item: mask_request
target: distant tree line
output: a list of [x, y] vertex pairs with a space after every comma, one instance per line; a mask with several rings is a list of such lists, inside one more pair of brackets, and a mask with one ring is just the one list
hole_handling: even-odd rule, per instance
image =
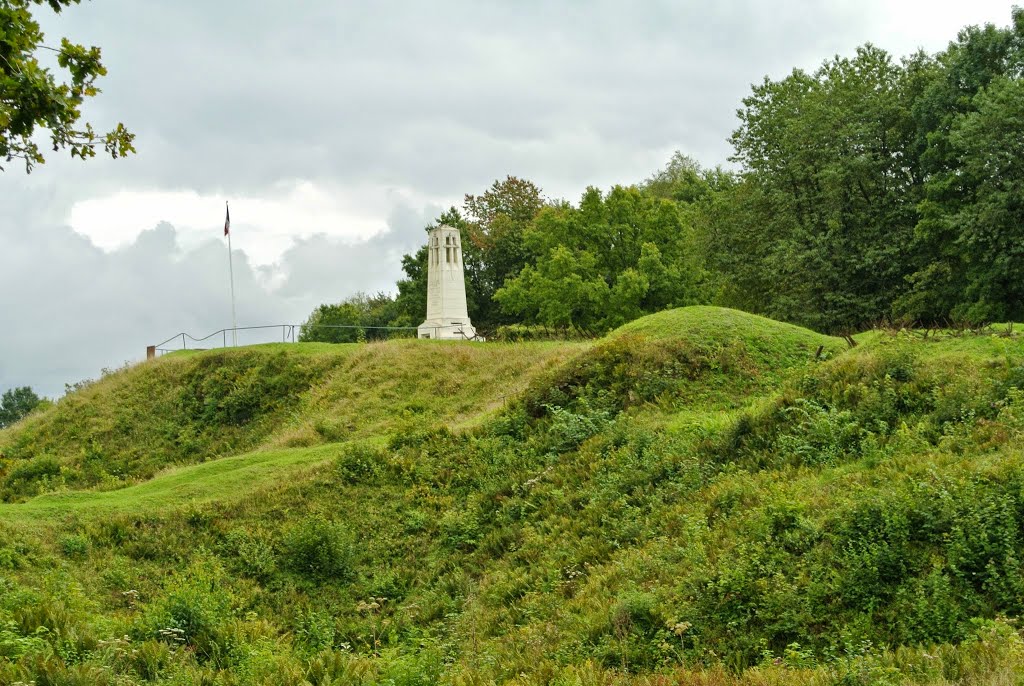
[[[876, 46], [864, 45], [853, 56], [830, 59], [812, 73], [796, 70], [778, 82], [765, 78], [743, 101], [732, 137], [734, 169], [706, 169], [679, 152], [649, 180], [604, 191], [589, 187], [577, 203], [546, 199], [534, 183], [511, 176], [437, 218], [463, 232], [469, 313], [476, 327], [486, 332], [507, 324], [525, 324], [597, 334], [649, 312], [687, 304], [714, 302], [835, 333], [851, 332], [885, 320], [925, 325], [1024, 320], [1024, 10], [1014, 9], [1009, 27], [966, 27], [944, 51], [931, 56], [922, 52], [897, 60]], [[426, 247], [404, 258], [396, 295], [360, 296], [334, 307], [344, 320], [416, 326], [426, 310]], [[334, 316], [322, 307], [313, 315], [323, 322]]]

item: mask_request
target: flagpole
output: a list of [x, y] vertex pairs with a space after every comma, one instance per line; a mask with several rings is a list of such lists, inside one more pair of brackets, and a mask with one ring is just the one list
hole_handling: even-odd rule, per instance
[[235, 297], [233, 275], [233, 264], [228, 203], [226, 200], [226, 213], [225, 232], [228, 238], [229, 268], [231, 296], [232, 318], [232, 333], [233, 347], [237, 347], [237, 326], [235, 302]]

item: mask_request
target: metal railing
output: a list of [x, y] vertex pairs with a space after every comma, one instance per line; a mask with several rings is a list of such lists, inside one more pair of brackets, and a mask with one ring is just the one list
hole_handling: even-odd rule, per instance
[[[225, 328], [199, 338], [193, 336], [186, 332], [179, 333], [155, 345], [147, 347], [147, 358], [181, 350], [204, 350], [214, 348], [226, 348], [238, 345], [249, 345], [263, 343], [296, 343], [296, 328], [300, 337], [305, 330], [324, 329], [359, 330], [367, 341], [392, 338], [416, 337], [417, 327], [409, 327], [307, 324], [278, 324], [271, 325]], [[243, 343], [237, 343], [239, 332], [246, 334], [261, 332], [255, 336], [248, 336], [249, 340]], [[166, 347], [179, 341], [181, 346]], [[275, 332], [269, 337], [265, 332]], [[388, 332], [383, 335], [376, 334], [376, 332]], [[276, 338], [279, 330], [281, 339]], [[233, 333], [230, 340], [228, 333]]]

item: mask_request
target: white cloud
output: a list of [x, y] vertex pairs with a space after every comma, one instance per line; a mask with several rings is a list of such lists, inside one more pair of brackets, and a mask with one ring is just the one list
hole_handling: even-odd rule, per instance
[[[397, 203], [413, 202], [415, 193], [383, 187], [332, 188], [309, 181], [280, 182], [265, 195], [231, 198], [232, 238], [236, 248], [243, 249], [255, 264], [273, 264], [295, 241], [319, 234], [351, 243], [363, 242], [387, 230], [387, 211]], [[165, 221], [175, 227], [178, 241], [186, 249], [221, 236], [225, 211], [223, 195], [206, 195], [194, 190], [126, 190], [76, 201], [68, 212], [67, 223], [98, 247], [107, 251], [130, 244], [144, 229]]]

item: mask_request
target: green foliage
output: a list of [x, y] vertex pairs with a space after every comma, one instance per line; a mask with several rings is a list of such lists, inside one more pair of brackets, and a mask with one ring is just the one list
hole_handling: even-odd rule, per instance
[[519, 316], [525, 323], [597, 334], [650, 312], [698, 301], [701, 274], [694, 237], [679, 208], [650, 191], [616, 186], [605, 196], [592, 187], [585, 192], [577, 209], [567, 204], [545, 207], [522, 236], [534, 260], [494, 294], [504, 311]]
[[1003, 29], [990, 25], [966, 28], [925, 71], [923, 85], [914, 104], [922, 166], [927, 179], [921, 219], [916, 228], [916, 247], [922, 257], [919, 268], [911, 277], [912, 291], [897, 304], [897, 310], [921, 319], [948, 319], [977, 323], [999, 317], [1016, 317], [1020, 312], [1020, 297], [1010, 280], [1021, 259], [1015, 252], [1012, 189], [1020, 170], [1009, 159], [1017, 142], [1007, 132], [1019, 116], [1014, 93], [1020, 78], [1021, 37], [1024, 33], [1024, 14], [1014, 8], [1011, 27]]
[[[4, 499], [16, 498], [65, 485], [100, 485], [148, 475], [171, 463], [202, 460], [247, 446], [251, 447], [282, 422], [311, 383], [339, 361], [248, 350], [212, 352], [198, 358], [169, 359], [108, 377], [64, 398], [46, 413], [37, 413], [6, 434], [0, 449], [0, 493]], [[109, 404], [96, 405], [93, 398], [112, 398]]]
[[519, 342], [553, 340], [571, 340], [584, 338], [585, 337], [569, 330], [550, 329], [542, 325], [536, 325], [532, 326], [520, 324], [501, 325], [488, 340], [500, 342]]
[[504, 181], [496, 181], [482, 195], [465, 195], [463, 225], [453, 224], [464, 230], [465, 267], [471, 300], [470, 317], [476, 326], [487, 328], [515, 321], [495, 306], [494, 295], [509, 279], [516, 276], [531, 259], [525, 240], [525, 235], [537, 215], [545, 204], [540, 188], [529, 181], [509, 176]]
[[176, 574], [168, 581], [162, 593], [144, 608], [142, 620], [138, 628], [140, 635], [175, 646], [186, 646], [194, 652], [200, 662], [210, 662], [221, 665], [229, 662], [236, 644], [232, 625], [233, 597], [226, 584], [223, 570], [214, 562], [200, 559], [183, 572]]
[[462, 550], [470, 550], [475, 547], [479, 541], [481, 532], [481, 524], [475, 511], [467, 510], [451, 510], [445, 513], [438, 522], [438, 527], [446, 545], [453, 549]]
[[[303, 402], [341, 442], [226, 457], [163, 474], [121, 490], [54, 494], [0, 508], [0, 681], [139, 681], [251, 683], [505, 683], [766, 683], [986, 683], [1021, 670], [1024, 644], [1010, 620], [1024, 612], [1024, 502], [1024, 343], [1015, 336], [876, 332], [858, 337], [858, 345], [740, 312], [697, 306], [639, 318], [595, 344], [448, 345], [397, 341], [376, 345], [297, 348], [285, 356], [329, 355], [328, 383]], [[443, 401], [447, 387], [422, 370], [443, 346], [449, 368], [460, 368], [472, 422], [407, 406], [387, 424], [373, 423], [370, 396], [339, 395], [358, 385], [390, 403]], [[166, 361], [205, 371], [208, 394], [227, 387], [206, 353]], [[84, 389], [98, 405], [115, 401], [106, 388], [145, 372], [133, 367]], [[274, 350], [248, 358], [274, 385], [275, 354]], [[63, 414], [60, 403], [13, 429], [13, 435]], [[525, 376], [505, 403], [492, 389]], [[230, 416], [212, 410], [207, 419], [231, 432]], [[100, 465], [109, 458], [100, 446], [83, 446]], [[511, 363], [515, 354], [537, 357], [523, 367]], [[272, 430], [293, 437], [296, 426], [284, 424]], [[426, 385], [430, 395], [408, 398]]]
[[[167, 356], [157, 361], [121, 370], [61, 399], [57, 404], [0, 433], [0, 498], [15, 500], [64, 488], [110, 488], [147, 480], [160, 469], [258, 449], [273, 450], [374, 437], [414, 423], [460, 421], [521, 388], [547, 365], [571, 355], [586, 343], [468, 346], [453, 351], [448, 366], [436, 365], [436, 347], [412, 340], [357, 346], [317, 344], [274, 345]], [[237, 479], [243, 484], [246, 472], [261, 478], [260, 458], [208, 466], [212, 480]], [[184, 473], [172, 478], [180, 481], [177, 487], [193, 494], [203, 481]], [[293, 453], [261, 455], [290, 465], [298, 459]], [[457, 386], [452, 371], [459, 371], [462, 380]], [[108, 497], [113, 505], [120, 498], [112, 491]]]
[[60, 539], [59, 544], [61, 550], [64, 555], [70, 558], [84, 558], [88, 554], [90, 547], [90, 542], [87, 536], [79, 534], [71, 534]]
[[224, 547], [229, 554], [234, 556], [233, 565], [238, 572], [259, 581], [265, 582], [273, 578], [278, 568], [277, 555], [271, 538], [261, 532], [251, 532], [242, 528], [237, 528], [228, 532], [225, 538]]
[[683, 203], [691, 204], [708, 198], [719, 185], [724, 174], [721, 170], [705, 171], [696, 160], [676, 150], [665, 167], [644, 182], [643, 188], [655, 196]]
[[412, 333], [372, 327], [388, 327], [405, 325], [398, 318], [397, 302], [391, 296], [382, 293], [372, 296], [359, 293], [334, 306], [325, 304], [317, 307], [300, 329], [299, 342], [353, 343], [374, 340], [384, 340], [396, 337], [410, 337]]
[[0, 398], [0, 429], [11, 425], [18, 421], [40, 406], [44, 401], [35, 394], [30, 387], [20, 387], [7, 390]]
[[[1014, 9], [1010, 27], [967, 27], [946, 50], [932, 56], [921, 52], [899, 60], [871, 44], [824, 62], [813, 73], [797, 69], [779, 81], [766, 78], [743, 100], [732, 141], [738, 172], [704, 168], [678, 150], [664, 167], [639, 184], [586, 189], [578, 204], [544, 200], [535, 184], [511, 176], [441, 214], [436, 221], [462, 230], [469, 314], [479, 329], [498, 327], [501, 340], [520, 340], [527, 336], [596, 336], [650, 313], [702, 302], [742, 309], [844, 336], [885, 321], [961, 327], [1021, 318], [1024, 296], [1021, 290], [1020, 141], [1023, 11]], [[415, 326], [426, 309], [426, 247], [401, 260], [405, 277], [399, 281], [390, 321]], [[340, 305], [315, 315], [356, 323], [360, 315]]]
[[[586, 190], [578, 204], [544, 201], [537, 186], [511, 176], [438, 218], [463, 230], [470, 314], [478, 326], [503, 325], [508, 340], [617, 331], [596, 343], [303, 345], [181, 355], [106, 376], [0, 432], [2, 498], [31, 501], [0, 508], [0, 682], [298, 684], [1011, 683], [1024, 668], [1024, 642], [1014, 622], [1024, 611], [1024, 346], [1015, 336], [874, 332], [857, 337], [858, 345], [722, 308], [673, 306], [711, 299], [832, 331], [851, 332], [892, 313], [922, 322], [981, 322], [1020, 315], [1020, 50], [1024, 13], [1014, 11], [1012, 27], [968, 29], [943, 53], [897, 61], [873, 46], [756, 87], [744, 103], [734, 141], [740, 173], [705, 170], [681, 153], [641, 185]], [[312, 341], [321, 323], [416, 325], [425, 311], [426, 252], [405, 256], [398, 296], [357, 297], [313, 312], [301, 336]], [[353, 329], [331, 341], [373, 339]]]
[[345, 527], [340, 524], [329, 521], [319, 515], [313, 515], [304, 519], [289, 529], [284, 538], [282, 557], [287, 567], [294, 572], [311, 580], [344, 582], [352, 576], [355, 556], [355, 545], [353, 537]]
[[[43, 0], [9, 0], [0, 4], [0, 24], [3, 28], [3, 37], [0, 41], [0, 157], [9, 162], [15, 159], [24, 159], [26, 172], [45, 161], [37, 140], [38, 130], [47, 130], [53, 150], [69, 148], [72, 157], [86, 158], [95, 156], [97, 144], [115, 159], [135, 151], [132, 145], [134, 136], [120, 124], [107, 134], [97, 134], [88, 123], [79, 128], [82, 106], [86, 99], [100, 93], [95, 81], [106, 73], [98, 47], [87, 48], [62, 38], [59, 49], [46, 45], [39, 25], [33, 16], [31, 6], [44, 4]], [[71, 77], [67, 82], [59, 82], [51, 71], [39, 64], [38, 50], [54, 50], [57, 54], [57, 65]], [[78, 0], [46, 0], [46, 4], [56, 13], [73, 4], [78, 4]]]
[[[742, 104], [739, 128], [732, 134], [736, 160], [745, 165], [752, 192], [734, 194], [734, 200], [753, 203], [747, 213], [726, 215], [744, 220], [734, 231], [722, 226], [720, 269], [727, 271], [758, 272], [749, 286], [756, 288], [760, 279], [771, 278], [772, 289], [760, 294], [766, 314], [825, 330], [852, 330], [883, 317], [905, 289], [905, 279], [914, 266], [907, 259], [916, 221], [915, 205], [921, 196], [921, 177], [912, 151], [913, 127], [909, 103], [914, 83], [905, 66], [895, 64], [887, 53], [869, 45], [858, 49], [855, 57], [830, 59], [811, 75], [799, 70], [778, 82], [765, 79]], [[740, 259], [748, 242], [763, 243], [746, 260]]]
[[[467, 195], [463, 210], [450, 209], [436, 220], [462, 230], [469, 314], [477, 327], [514, 324], [539, 325], [545, 328], [587, 334], [601, 333], [644, 314], [697, 301], [703, 297], [700, 286], [703, 275], [698, 241], [688, 217], [672, 199], [692, 196], [692, 201], [702, 198], [720, 183], [715, 173], [703, 172], [690, 161], [674, 159], [661, 175], [640, 188], [616, 186], [606, 196], [593, 187], [585, 193], [577, 209], [566, 203], [545, 203], [537, 186], [513, 176], [494, 184], [480, 196]], [[421, 318], [426, 306], [426, 250], [402, 258], [406, 278], [398, 282], [397, 307], [409, 321]], [[692, 181], [701, 190], [682, 190]]]
[[205, 358], [185, 377], [178, 402], [187, 417], [202, 427], [243, 426], [271, 413], [276, 409], [294, 402], [300, 392], [308, 388], [314, 369], [296, 364], [294, 357], [281, 353], [252, 360], [236, 357], [217, 359], [213, 357]]
[[0, 625], [0, 656], [9, 660], [14, 660], [28, 653], [41, 652], [46, 646], [45, 637], [48, 632], [44, 627], [40, 627], [30, 635], [22, 634], [17, 624], [11, 620]]
[[694, 164], [678, 154], [665, 171], [647, 182], [662, 197], [679, 197], [706, 243], [706, 273], [714, 301], [827, 331], [854, 332], [891, 317], [933, 325], [951, 322], [972, 324], [1020, 318], [1017, 187], [1020, 63], [1024, 14], [1014, 9], [1010, 27], [967, 27], [945, 51], [936, 55], [914, 54], [898, 62], [879, 48], [865, 44], [854, 56], [829, 59], [813, 72], [795, 70], [785, 78], [756, 85], [739, 110], [740, 125], [731, 137], [742, 172], [736, 177], [719, 174], [704, 185]]
[[[423, 321], [426, 313], [427, 303], [428, 277], [428, 247], [424, 241], [423, 246], [413, 254], [403, 255], [401, 262], [402, 269], [405, 276], [397, 281], [396, 286], [398, 293], [395, 299], [396, 317], [393, 323], [404, 326], [416, 326]], [[467, 301], [471, 292], [467, 288]], [[463, 241], [464, 252], [466, 247], [465, 241]], [[464, 262], [467, 257], [464, 253]]]
[[1024, 180], [1024, 167], [1020, 160], [1024, 150], [1016, 133], [1024, 122], [1024, 81], [999, 76], [973, 98], [975, 110], [955, 120], [950, 136], [951, 146], [958, 155], [965, 182], [972, 187], [972, 195], [949, 220], [957, 229], [959, 242], [963, 247], [968, 283], [967, 302], [972, 303], [964, 315], [974, 321], [1011, 320], [1024, 316], [1024, 292], [1020, 285], [1024, 269], [1021, 226], [1024, 208], [1020, 195], [1021, 184]]
[[385, 455], [379, 448], [364, 443], [346, 444], [335, 462], [338, 477], [345, 483], [373, 483], [384, 474], [387, 467]]
[[[516, 275], [531, 259], [524, 242], [524, 233], [544, 204], [540, 189], [529, 181], [510, 176], [502, 181], [496, 181], [480, 195], [467, 194], [461, 211], [454, 206], [440, 215], [433, 225], [445, 224], [459, 229], [463, 237], [462, 245], [468, 312], [476, 327], [485, 329], [515, 322], [507, 313], [502, 312], [493, 299], [495, 292], [511, 277]], [[414, 254], [402, 256], [402, 266], [405, 277], [397, 282], [398, 295], [395, 301], [396, 321], [415, 326], [423, 320], [427, 303], [427, 245]]]
[[5, 476], [4, 485], [9, 492], [34, 494], [48, 489], [59, 484], [62, 471], [61, 463], [52, 456], [44, 454], [31, 460], [22, 460], [15, 464]]

